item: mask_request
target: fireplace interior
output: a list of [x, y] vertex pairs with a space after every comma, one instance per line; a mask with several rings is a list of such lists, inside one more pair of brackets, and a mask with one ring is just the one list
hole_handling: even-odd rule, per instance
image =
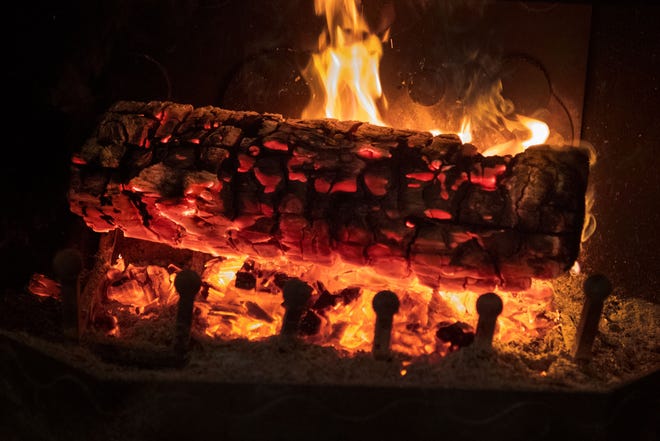
[[[2, 290], [0, 309], [2, 439], [418, 439], [655, 439], [657, 435], [660, 302], [657, 138], [658, 7], [642, 3], [384, 0], [341, 3], [358, 6], [352, 22], [337, 12], [325, 12], [331, 27], [313, 1], [212, 1], [52, 2], [11, 6], [10, 135], [3, 173]], [[364, 43], [368, 53], [381, 55], [375, 69], [360, 69], [362, 76], [378, 71], [372, 102], [346, 113], [346, 102], [320, 103], [320, 67], [329, 53], [327, 84], [332, 84], [332, 64], [350, 52], [322, 52], [336, 44]], [[358, 96], [375, 83], [355, 85]]]

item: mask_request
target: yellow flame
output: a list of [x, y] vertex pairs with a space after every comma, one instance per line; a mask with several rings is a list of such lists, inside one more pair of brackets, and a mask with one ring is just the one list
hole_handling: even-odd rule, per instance
[[521, 145], [525, 148], [535, 145], [543, 144], [548, 138], [550, 133], [549, 127], [545, 122], [521, 115], [518, 115], [518, 120], [529, 130], [530, 134], [529, 138], [521, 142]]
[[[310, 87], [312, 97], [302, 114], [303, 118], [331, 118], [362, 121], [385, 126], [379, 108], [379, 103], [386, 104], [379, 75], [379, 64], [383, 53], [382, 42], [387, 36], [381, 39], [372, 32], [359, 10], [359, 0], [315, 0], [315, 13], [326, 18], [326, 28], [319, 37], [318, 52], [313, 55], [303, 73]], [[478, 103], [470, 106], [458, 133], [437, 129], [429, 130], [435, 136], [444, 133], [456, 133], [464, 144], [473, 142], [473, 120], [477, 126], [481, 120], [492, 123], [503, 120], [504, 127], [513, 134], [513, 139], [501, 144], [491, 146], [482, 152], [483, 156], [498, 155], [514, 155], [533, 145], [542, 144], [549, 138], [550, 130], [547, 124], [531, 117], [516, 114], [514, 119], [498, 118], [505, 115], [490, 115], [494, 108], [501, 108], [490, 104], [505, 101], [501, 95], [501, 85], [498, 81], [490, 91], [486, 91]]]
[[507, 130], [513, 134], [514, 138], [506, 142], [489, 147], [482, 152], [483, 156], [504, 155], [514, 155], [521, 153], [529, 147], [545, 143], [549, 137], [550, 131], [549, 126], [542, 121], [522, 115], [516, 115], [516, 120], [504, 120], [504, 124]]
[[382, 54], [382, 45], [380, 39], [370, 31], [369, 27], [360, 13], [355, 0], [315, 0], [315, 11], [317, 15], [325, 15], [327, 28], [319, 37], [319, 52], [313, 55], [303, 74], [311, 86], [312, 97], [303, 113], [303, 118], [336, 118], [342, 120], [352, 120], [368, 122], [378, 125], [386, 125], [382, 120], [377, 103], [381, 98], [385, 104], [379, 73], [379, 65]]
[[463, 143], [470, 143], [472, 140], [471, 126], [471, 122], [469, 118], [465, 117], [463, 120], [460, 131], [458, 134], [459, 137]]
[[[471, 122], [468, 117], [464, 117], [462, 121], [460, 131], [456, 133], [461, 140], [462, 143], [471, 143], [473, 138], [471, 130]], [[437, 128], [428, 131], [434, 136], [436, 136], [445, 133], [451, 133]]]

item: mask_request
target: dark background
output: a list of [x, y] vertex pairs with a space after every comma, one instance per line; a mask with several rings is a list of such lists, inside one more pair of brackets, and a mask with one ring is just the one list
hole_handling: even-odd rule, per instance
[[[314, 18], [311, 1], [205, 0], [92, 1], [12, 2], [5, 11], [9, 48], [3, 55], [6, 80], [4, 147], [3, 153], [0, 249], [3, 288], [22, 288], [33, 272], [49, 272], [54, 252], [79, 240], [82, 223], [68, 211], [66, 195], [70, 154], [90, 135], [99, 116], [117, 99], [162, 100], [282, 113], [297, 117], [307, 98], [306, 86], [295, 78], [317, 40], [322, 21]], [[646, 2], [593, 2], [582, 129], [582, 138], [595, 146], [599, 158], [592, 175], [596, 192], [595, 215], [599, 224], [593, 237], [585, 244], [581, 261], [584, 271], [607, 273], [620, 293], [658, 301], [660, 260], [658, 152], [660, 99], [659, 92], [660, 7]], [[412, 11], [417, 0], [395, 2], [399, 18]], [[377, 18], [384, 1], [366, 2], [367, 11]], [[246, 94], [243, 84], [251, 84]]]

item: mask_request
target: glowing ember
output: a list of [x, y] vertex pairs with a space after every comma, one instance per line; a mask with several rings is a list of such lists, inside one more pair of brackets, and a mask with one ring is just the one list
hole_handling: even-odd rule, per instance
[[36, 273], [31, 276], [28, 286], [28, 290], [33, 294], [42, 297], [48, 297], [59, 298], [61, 288], [59, 284], [53, 280], [42, 274]]
[[[392, 350], [410, 357], [433, 354], [443, 355], [457, 348], [437, 337], [439, 327], [448, 323], [466, 323], [475, 325], [478, 319], [474, 305], [480, 293], [469, 290], [459, 292], [435, 291], [422, 284], [413, 276], [400, 279], [382, 277], [370, 268], [338, 263], [329, 268], [312, 265], [294, 265], [284, 260], [257, 262], [241, 257], [212, 259], [205, 264], [203, 289], [195, 304], [197, 311], [196, 330], [210, 338], [224, 340], [242, 339], [259, 340], [279, 334], [284, 314], [281, 287], [290, 274], [297, 275], [315, 289], [302, 320], [299, 337], [311, 344], [333, 347], [346, 354], [371, 351], [375, 321], [372, 300], [378, 291], [386, 289], [395, 290], [402, 306], [393, 321]], [[175, 272], [155, 266], [139, 267], [124, 264], [122, 260], [107, 273], [112, 282], [107, 289], [107, 298], [113, 302], [105, 305], [112, 316], [119, 307], [143, 319], [176, 302], [178, 297], [173, 287]], [[496, 340], [503, 343], [541, 338], [553, 326], [552, 289], [548, 284], [536, 281], [529, 290], [517, 293], [497, 292], [503, 299], [505, 312], [500, 316]], [[248, 274], [253, 283], [248, 287], [238, 282], [240, 276]], [[120, 335], [116, 326], [107, 334]]]

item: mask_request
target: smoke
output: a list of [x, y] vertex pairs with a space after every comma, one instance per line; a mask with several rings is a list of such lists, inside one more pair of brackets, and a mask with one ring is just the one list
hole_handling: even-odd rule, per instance
[[[594, 233], [597, 227], [597, 223], [593, 208], [594, 208], [595, 196], [595, 192], [593, 182], [590, 178], [585, 197], [585, 218], [581, 238], [582, 243], [586, 242]], [[590, 143], [581, 139], [579, 146], [588, 153], [589, 157], [590, 171], [593, 170], [597, 160], [597, 155], [595, 147]]]

